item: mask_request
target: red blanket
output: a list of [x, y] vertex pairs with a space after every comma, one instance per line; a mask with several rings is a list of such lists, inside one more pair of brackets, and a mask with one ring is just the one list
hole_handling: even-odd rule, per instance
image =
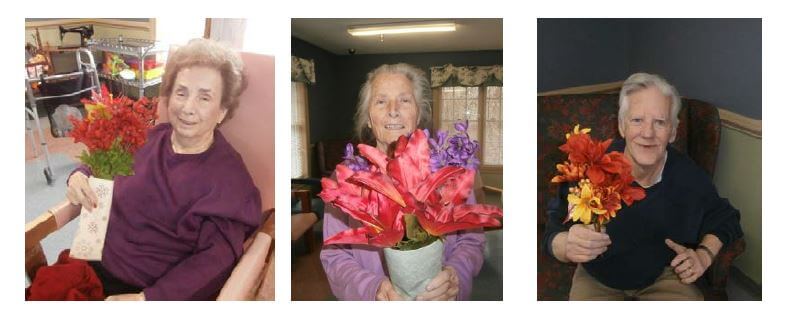
[[69, 257], [69, 250], [67, 249], [60, 253], [56, 263], [50, 266], [44, 266], [38, 269], [33, 280], [32, 284], [28, 289], [26, 295], [26, 300], [102, 300], [105, 298], [102, 284], [95, 272], [84, 260], [73, 259]]

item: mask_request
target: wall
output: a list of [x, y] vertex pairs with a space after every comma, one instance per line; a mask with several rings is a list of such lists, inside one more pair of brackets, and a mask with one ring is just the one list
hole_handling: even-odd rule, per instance
[[538, 19], [538, 92], [576, 86], [623, 80], [634, 72], [645, 71], [662, 75], [675, 85], [682, 95], [710, 102], [720, 107], [754, 119], [761, 119], [762, 59], [762, 24], [760, 19], [547, 19]]
[[741, 224], [745, 234], [744, 238], [747, 245], [745, 252], [733, 263], [751, 279], [760, 284], [762, 283], [762, 235], [761, 231], [762, 213], [762, 199], [761, 195], [762, 179], [762, 158], [761, 154], [762, 140], [730, 128], [723, 126], [721, 136], [721, 141], [714, 180], [720, 195], [728, 199], [741, 212]]
[[538, 19], [537, 34], [537, 88], [539, 92], [583, 85], [596, 84], [623, 80], [628, 74], [627, 21], [623, 19]]
[[[366, 78], [367, 73], [379, 66], [386, 63], [406, 62], [421, 68], [429, 75], [429, 67], [451, 63], [458, 66], [467, 65], [486, 65], [503, 64], [502, 51], [487, 51], [465, 52], [397, 54], [358, 55], [336, 55], [292, 36], [292, 55], [302, 58], [315, 59], [316, 84], [308, 86], [308, 98], [310, 122], [310, 143], [314, 144], [319, 141], [334, 139], [350, 139], [353, 135], [353, 118], [358, 98], [359, 90]], [[487, 182], [502, 188], [501, 174], [489, 174]], [[315, 161], [312, 157], [311, 172], [316, 171]]]
[[762, 73], [762, 24], [760, 19], [739, 19], [729, 20], [707, 19], [644, 19], [631, 20], [629, 26], [630, 72], [645, 71], [660, 74], [668, 79], [685, 96], [711, 102], [717, 106], [754, 119], [761, 119]]

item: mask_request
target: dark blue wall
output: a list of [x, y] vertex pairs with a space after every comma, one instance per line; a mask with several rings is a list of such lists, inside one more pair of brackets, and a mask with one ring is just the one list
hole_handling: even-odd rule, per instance
[[544, 91], [582, 85], [603, 83], [616, 81], [624, 79], [628, 73], [627, 22], [622, 19], [538, 19], [537, 50], [537, 91]]
[[722, 108], [756, 119], [761, 119], [762, 65], [762, 23], [759, 19], [538, 19], [538, 92], [574, 86], [622, 80], [634, 72], [643, 71], [661, 75], [673, 83], [683, 96], [704, 100]]

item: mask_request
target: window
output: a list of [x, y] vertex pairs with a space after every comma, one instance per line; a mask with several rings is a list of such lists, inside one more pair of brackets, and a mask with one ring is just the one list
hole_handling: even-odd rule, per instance
[[483, 167], [502, 167], [502, 127], [502, 105], [503, 100], [502, 87], [492, 86], [482, 86], [480, 87], [441, 87], [434, 90], [434, 122], [437, 130], [449, 130], [450, 134], [455, 134], [454, 124], [459, 121], [469, 120], [469, 137], [479, 141], [481, 148], [477, 155]]
[[306, 85], [302, 82], [292, 82], [292, 95], [291, 100], [292, 104], [291, 111], [291, 134], [292, 138], [291, 149], [292, 158], [291, 163], [291, 178], [300, 178], [309, 176], [308, 167], [308, 147], [309, 143], [308, 132], [308, 110]]

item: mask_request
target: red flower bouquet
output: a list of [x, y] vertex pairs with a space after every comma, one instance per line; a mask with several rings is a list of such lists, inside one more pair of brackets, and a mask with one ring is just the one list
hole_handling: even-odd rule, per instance
[[157, 115], [157, 98], [149, 101], [145, 98], [135, 101], [125, 97], [114, 98], [103, 85], [100, 94], [94, 93], [91, 100], [83, 100], [88, 116], [82, 120], [71, 118], [74, 128], [71, 134], [75, 141], [84, 143], [89, 149], [81, 154], [80, 160], [90, 168], [94, 177], [88, 177], [88, 183], [96, 195], [96, 208], [89, 210], [81, 209], [79, 224], [70, 251], [70, 257], [87, 260], [101, 260], [113, 195], [113, 177], [121, 175], [132, 175], [133, 155], [145, 142], [148, 129], [153, 125]]
[[87, 112], [87, 118], [80, 120], [71, 118], [74, 128], [71, 134], [75, 142], [84, 143], [89, 149], [78, 158], [85, 164], [89, 166], [96, 177], [106, 179], [111, 179], [116, 175], [132, 175], [133, 153], [145, 143], [148, 128], [152, 127], [157, 116], [158, 97], [150, 100], [144, 97], [135, 101], [127, 97], [113, 98], [104, 85], [101, 90], [101, 94], [93, 93], [91, 100], [82, 99]]
[[336, 179], [322, 178], [323, 191], [319, 195], [326, 203], [331, 203], [353, 218], [363, 223], [363, 227], [344, 231], [325, 240], [325, 244], [366, 244], [379, 247], [392, 247], [403, 250], [412, 250], [428, 245], [442, 235], [460, 230], [501, 225], [502, 209], [491, 205], [467, 205], [466, 201], [472, 189], [475, 174], [474, 170], [449, 164], [431, 172], [431, 152], [426, 131], [417, 130], [408, 138], [402, 135], [397, 142], [392, 159], [373, 146], [362, 144], [358, 146], [360, 154], [371, 164], [339, 164], [336, 168]]
[[623, 154], [617, 151], [605, 153], [613, 140], [609, 139], [601, 142], [593, 139], [589, 136], [590, 128], [580, 129], [580, 125], [576, 125], [571, 133], [566, 134], [566, 143], [558, 148], [568, 155], [568, 161], [556, 166], [558, 173], [550, 182], [557, 183], [565, 182], [578, 183], [571, 188], [568, 197], [568, 214], [564, 221], [565, 223], [571, 220], [575, 222], [580, 221], [584, 224], [593, 224], [596, 231], [600, 231], [602, 226], [616, 216], [616, 212], [621, 209], [622, 200], [629, 207], [636, 201], [645, 198], [645, 192], [641, 187], [631, 186], [634, 179], [632, 175], [632, 167]]

